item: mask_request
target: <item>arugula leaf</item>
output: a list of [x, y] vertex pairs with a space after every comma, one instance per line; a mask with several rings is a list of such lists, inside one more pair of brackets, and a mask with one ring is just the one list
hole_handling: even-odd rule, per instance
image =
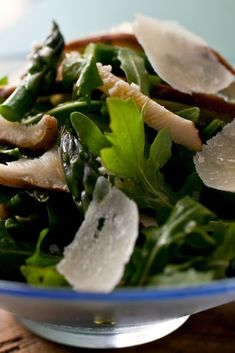
[[235, 232], [235, 223], [232, 223], [228, 228], [225, 233], [223, 239], [222, 243], [220, 245], [217, 250], [214, 254], [214, 258], [219, 259], [227, 260], [228, 262], [234, 258], [235, 256], [235, 244], [234, 240]]
[[43, 240], [45, 239], [49, 232], [49, 229], [43, 229], [40, 234], [39, 237], [38, 241], [36, 245], [36, 249], [33, 255], [30, 257], [26, 259], [26, 264], [32, 266], [45, 267], [54, 265], [60, 261], [61, 260], [61, 256], [47, 253], [44, 253], [41, 248]]
[[40, 267], [36, 266], [26, 265], [27, 266], [23, 265], [21, 267], [21, 271], [22, 275], [26, 278], [27, 283], [34, 285], [53, 286], [64, 286], [68, 285], [67, 281], [64, 278], [64, 277], [57, 272], [55, 266]]
[[85, 98], [89, 102], [90, 100], [91, 92], [98, 87], [102, 85], [102, 81], [99, 75], [98, 70], [96, 66], [96, 59], [92, 52], [90, 54], [89, 52], [82, 56], [77, 53], [71, 53], [67, 55], [62, 65], [62, 84], [67, 88], [71, 88], [73, 83], [77, 81], [75, 85], [75, 97], [81, 97]]
[[[125, 277], [131, 284], [138, 284], [145, 285], [150, 283], [152, 277], [164, 272], [165, 268], [168, 266], [175, 256], [172, 251], [175, 247], [180, 254], [176, 257], [177, 261], [186, 262], [186, 269], [194, 263], [200, 261], [206, 250], [213, 252], [216, 246], [216, 240], [210, 237], [206, 232], [209, 222], [217, 218], [215, 215], [201, 204], [187, 196], [177, 202], [166, 222], [160, 227], [154, 227], [144, 230], [145, 237], [145, 241], [142, 247], [137, 247], [134, 252], [131, 260], [127, 267]], [[187, 253], [185, 257], [183, 250], [187, 243]], [[189, 250], [190, 247], [194, 249], [197, 248], [195, 252]], [[180, 271], [176, 266], [173, 270]]]
[[170, 131], [167, 129], [162, 130], [156, 137], [150, 148], [149, 158], [145, 158], [145, 135], [143, 118], [138, 108], [134, 102], [130, 100], [123, 100], [115, 98], [109, 98], [107, 104], [111, 121], [110, 127], [112, 132], [106, 132], [105, 136], [112, 146], [107, 148], [102, 149], [100, 153], [102, 162], [105, 167], [110, 173], [123, 178], [128, 178], [133, 181], [132, 190], [128, 191], [134, 199], [140, 203], [142, 199], [144, 205], [153, 207], [161, 205], [171, 207], [175, 202], [175, 196], [168, 186], [165, 182], [164, 177], [160, 170], [166, 162], [170, 156], [171, 144]]
[[200, 113], [200, 109], [197, 107], [192, 107], [188, 108], [181, 110], [175, 113], [178, 115], [188, 120], [190, 120], [194, 122], [195, 123], [197, 123], [199, 119]]
[[110, 44], [102, 43], [89, 43], [85, 50], [85, 55], [91, 55], [95, 57], [96, 62], [100, 62], [104, 65], [112, 65], [112, 70], [116, 71], [117, 69], [117, 64], [120, 64], [117, 60], [118, 47], [115, 46]]
[[153, 166], [154, 168], [154, 175], [157, 175], [157, 170], [162, 168], [167, 163], [171, 156], [171, 152], [172, 142], [171, 137], [169, 131], [166, 129], [160, 131], [150, 147], [150, 151], [148, 161], [147, 160], [148, 169], [151, 170]]
[[49, 113], [47, 114], [54, 116], [57, 120], [59, 127], [64, 126], [70, 126], [70, 116], [72, 112], [77, 112], [75, 111], [82, 112], [87, 114], [91, 114], [93, 113], [97, 116], [99, 116], [99, 114], [103, 106], [103, 102], [98, 100], [92, 100], [88, 102], [87, 102], [83, 100], [78, 100], [76, 101], [71, 101], [60, 104], [46, 112]]
[[72, 52], [67, 54], [66, 55], [64, 61], [63, 59], [62, 68], [62, 84], [67, 88], [71, 88], [73, 83], [77, 80], [80, 73], [83, 65], [84, 65], [84, 60], [78, 52]]
[[82, 113], [78, 112], [75, 112], [71, 114], [71, 122], [73, 127], [77, 133], [83, 143], [85, 143], [93, 154], [99, 156], [102, 149], [107, 147], [111, 145], [110, 144], [101, 131], [97, 126], [89, 117]]
[[207, 272], [202, 271], [198, 271], [194, 268], [190, 268], [185, 271], [179, 271], [172, 267], [171, 271], [166, 271], [162, 274], [159, 274], [155, 276], [151, 277], [148, 284], [150, 285], [165, 286], [163, 287], [177, 285], [177, 286], [182, 285], [193, 285], [196, 283], [205, 283], [210, 281], [213, 280], [214, 276], [214, 272], [213, 270], [205, 271]]
[[138, 54], [138, 52], [131, 49], [122, 47], [123, 48], [119, 48], [118, 53], [118, 59], [121, 63], [121, 68], [125, 73], [129, 84], [134, 83], [138, 85], [139, 86], [142, 93], [149, 96], [149, 92], [150, 82], [148, 73], [145, 67], [145, 62], [144, 57]]
[[23, 280], [20, 271], [20, 266], [24, 263], [26, 258], [32, 255], [33, 251], [32, 245], [24, 243], [20, 243], [13, 240], [5, 228], [4, 221], [0, 221], [0, 263], [1, 261], [0, 275], [1, 279], [14, 280]]
[[101, 151], [101, 157], [104, 164], [107, 169], [115, 174], [126, 177], [137, 179], [144, 160], [144, 146], [145, 144], [144, 127], [143, 119], [136, 104], [130, 100], [125, 101], [115, 98], [110, 98], [107, 103], [108, 109], [110, 114], [111, 122], [110, 126], [112, 133], [105, 133], [106, 137], [110, 142], [112, 146], [111, 148], [106, 148]]
[[96, 64], [96, 62], [95, 58], [91, 55], [89, 55], [86, 59], [85, 64], [76, 83], [76, 88], [77, 90], [76, 95], [77, 97], [81, 96], [85, 98], [85, 99], [89, 101], [90, 100], [91, 92], [98, 87], [102, 85], [102, 81], [99, 74]]

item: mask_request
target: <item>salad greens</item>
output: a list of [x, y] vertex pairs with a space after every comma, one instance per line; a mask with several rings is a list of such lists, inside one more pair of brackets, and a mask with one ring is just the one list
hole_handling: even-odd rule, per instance
[[[82, 52], [64, 52], [64, 40], [57, 24], [53, 23], [52, 31], [42, 44], [34, 48], [30, 56], [29, 68], [21, 82], [0, 106], [1, 118], [27, 125], [36, 123], [46, 114], [56, 117], [58, 130], [56, 144], [65, 190], [55, 190], [51, 184], [43, 189], [25, 186], [21, 188], [0, 180], [0, 258], [0, 279], [25, 281], [32, 285], [69, 286], [68, 282], [58, 271], [56, 266], [63, 258], [64, 250], [73, 240], [86, 216], [87, 209], [94, 198], [94, 191], [102, 175], [107, 184], [120, 190], [138, 205], [139, 217], [139, 232], [135, 247], [118, 286], [133, 286], [191, 284], [235, 275], [235, 194], [213, 190], [205, 186], [197, 175], [193, 161], [195, 152], [173, 142], [169, 128], [162, 129], [158, 132], [144, 124], [145, 105], [142, 110], [130, 99], [108, 97], [98, 89], [103, 84], [96, 66], [98, 62], [112, 67], [112, 73], [134, 85], [145, 95], [157, 100], [151, 93], [154, 86], [161, 85], [162, 80], [153, 70], [144, 52], [133, 48], [104, 43], [89, 43]], [[202, 140], [206, 141], [223, 128], [225, 122], [217, 118], [204, 120], [199, 107], [190, 106], [174, 109], [171, 96], [167, 103], [175, 114], [194, 123]], [[30, 160], [39, 157], [39, 153], [0, 141], [0, 163], [11, 166], [9, 162]], [[37, 176], [43, 178], [43, 164]], [[6, 79], [1, 78], [0, 85], [6, 84]], [[102, 229], [103, 224], [100, 218], [98, 228]]]

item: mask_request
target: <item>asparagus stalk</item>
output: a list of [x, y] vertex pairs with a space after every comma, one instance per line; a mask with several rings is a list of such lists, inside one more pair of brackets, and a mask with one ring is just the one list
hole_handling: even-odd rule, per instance
[[20, 121], [26, 113], [30, 111], [36, 100], [41, 92], [44, 92], [49, 90], [56, 77], [58, 63], [64, 47], [64, 40], [57, 24], [53, 22], [51, 31], [42, 44], [35, 47], [32, 50], [29, 57], [29, 66], [27, 74], [13, 92], [0, 106], [0, 114], [6, 119], [12, 121]]

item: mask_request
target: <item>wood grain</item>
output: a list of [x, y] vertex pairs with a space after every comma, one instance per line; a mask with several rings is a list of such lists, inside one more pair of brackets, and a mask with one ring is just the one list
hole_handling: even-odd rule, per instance
[[[125, 353], [213, 353], [235, 353], [235, 302], [189, 317], [191, 318], [179, 329], [173, 333], [157, 341], [140, 346], [122, 349], [120, 349], [116, 352]], [[0, 353], [80, 353], [84, 352], [89, 353], [94, 351], [93, 349], [75, 348], [68, 347], [63, 345], [55, 344], [40, 338], [32, 334], [17, 323], [12, 315], [4, 311], [0, 311]], [[114, 353], [114, 350], [99, 350], [98, 352]]]

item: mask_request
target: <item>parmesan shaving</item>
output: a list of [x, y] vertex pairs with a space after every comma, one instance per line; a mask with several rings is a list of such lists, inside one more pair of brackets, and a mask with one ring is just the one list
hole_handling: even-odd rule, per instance
[[139, 89], [136, 88], [136, 85], [131, 85], [111, 73], [111, 66], [104, 66], [99, 63], [97, 65], [103, 84], [99, 89], [109, 96], [125, 99], [132, 98], [141, 110], [145, 107], [144, 112], [144, 120], [147, 125], [158, 131], [164, 128], [169, 128], [171, 132], [172, 138], [175, 142], [185, 146], [190, 149], [197, 151], [201, 151], [201, 141], [196, 128], [193, 122], [185, 119], [171, 112], [147, 96], [141, 93]]
[[[86, 213], [85, 218], [73, 241], [69, 246], [65, 248], [64, 257], [57, 266], [58, 272], [62, 274], [75, 290], [83, 291], [104, 292], [110, 292], [117, 286], [122, 277], [125, 265], [129, 260], [134, 248], [135, 243], [138, 235], [138, 209], [136, 204], [115, 187], [109, 187], [105, 178], [100, 177], [97, 182], [94, 194], [94, 198], [91, 202]], [[98, 189], [104, 190], [109, 188], [102, 198], [95, 196], [98, 192]]]
[[195, 155], [194, 161], [197, 172], [204, 183], [206, 185], [209, 187], [225, 191], [235, 192], [235, 120], [225, 126], [218, 134], [209, 140], [208, 140], [206, 145], [203, 145], [203, 150]]
[[208, 46], [204, 40], [187, 30], [174, 21], [161, 21], [138, 14], [133, 25], [134, 33], [145, 52], [156, 73], [165, 81], [170, 85], [181, 92], [190, 93], [194, 92], [203, 93], [215, 93], [229, 86], [235, 79], [234, 75], [221, 63], [213, 51]]

